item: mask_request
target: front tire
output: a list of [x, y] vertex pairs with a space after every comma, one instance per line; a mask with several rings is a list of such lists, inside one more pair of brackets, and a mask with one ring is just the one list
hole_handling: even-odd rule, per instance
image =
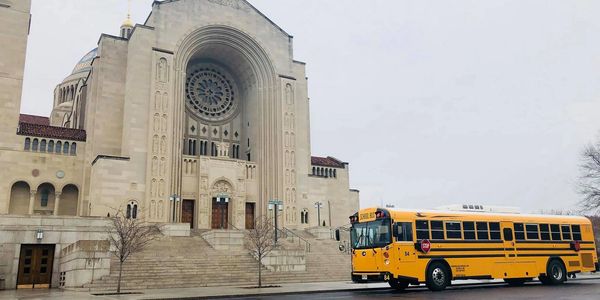
[[451, 274], [449, 270], [446, 265], [440, 262], [434, 262], [430, 264], [427, 270], [426, 277], [426, 284], [428, 288], [432, 291], [441, 291], [445, 289], [449, 285], [451, 281]]
[[396, 290], [401, 291], [405, 290], [408, 287], [409, 283], [408, 281], [396, 279], [390, 279], [388, 282], [389, 285]]
[[541, 282], [546, 282], [550, 285], [558, 285], [564, 283], [567, 279], [567, 273], [565, 268], [563, 264], [560, 260], [554, 259], [548, 263], [545, 279]]

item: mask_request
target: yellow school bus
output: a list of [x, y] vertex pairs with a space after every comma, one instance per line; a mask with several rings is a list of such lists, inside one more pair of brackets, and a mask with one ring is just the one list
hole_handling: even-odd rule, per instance
[[451, 280], [470, 279], [502, 279], [511, 285], [521, 285], [537, 277], [542, 283], [551, 285], [560, 284], [582, 272], [594, 272], [598, 270], [598, 260], [591, 222], [586, 217], [509, 214], [470, 212], [389, 210], [378, 208], [362, 209], [351, 217], [352, 280], [356, 282], [387, 281], [394, 289], [403, 290], [410, 284], [416, 285], [425, 283], [430, 290], [441, 291], [451, 284]]

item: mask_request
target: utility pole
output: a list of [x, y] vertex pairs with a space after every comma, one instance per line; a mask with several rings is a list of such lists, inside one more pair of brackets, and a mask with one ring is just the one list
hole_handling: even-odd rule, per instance
[[273, 210], [274, 214], [274, 224], [275, 228], [274, 233], [274, 239], [275, 243], [277, 243], [278, 237], [278, 213], [283, 210], [283, 201], [274, 199], [269, 201], [269, 210]]

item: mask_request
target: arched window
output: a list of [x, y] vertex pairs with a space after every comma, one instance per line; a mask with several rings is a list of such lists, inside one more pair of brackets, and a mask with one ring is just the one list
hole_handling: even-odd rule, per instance
[[70, 149], [70, 155], [75, 156], [77, 151], [77, 147], [76, 143], [72, 143]]
[[62, 150], [62, 143], [63, 142], [59, 141], [57, 142], [56, 143], [56, 147], [55, 149], [57, 154], [60, 154]]
[[53, 153], [54, 151], [54, 141], [52, 140], [51, 139], [48, 143], [48, 148], [47, 152], [49, 153]]
[[34, 139], [33, 142], [32, 147], [32, 151], [38, 151], [39, 143], [38, 139]]
[[337, 178], [337, 171], [335, 168], [333, 171], [333, 177], [336, 178]]
[[127, 206], [126, 217], [128, 219], [137, 219], [138, 211], [138, 204], [134, 201], [130, 201]]
[[217, 150], [216, 143], [212, 142], [211, 145], [211, 156], [217, 156], [218, 154]]
[[29, 151], [31, 147], [31, 140], [30, 138], [26, 138], [25, 141], [24, 149], [25, 151]]
[[316, 175], [316, 169], [314, 166], [312, 169], [312, 175]]
[[69, 155], [69, 143], [67, 142], [66, 141], [63, 145], [63, 154], [67, 155], [68, 153]]
[[47, 141], [44, 138], [42, 141], [41, 139], [40, 148], [40, 152], [46, 152]]
[[40, 197], [41, 203], [41, 207], [47, 207], [48, 205], [48, 203], [50, 192], [47, 188], [44, 188], [41, 193], [41, 199]]

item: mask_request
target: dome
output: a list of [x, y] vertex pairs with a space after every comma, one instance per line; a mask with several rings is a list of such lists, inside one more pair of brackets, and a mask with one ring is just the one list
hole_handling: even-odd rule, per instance
[[133, 28], [134, 26], [134, 24], [130, 17], [128, 15], [128, 17], [123, 23], [121, 26], [122, 27], [129, 27]]
[[72, 72], [72, 75], [77, 73], [86, 72], [91, 70], [91, 64], [93, 60], [97, 56], [98, 52], [98, 48], [95, 48], [86, 54], [76, 65]]

